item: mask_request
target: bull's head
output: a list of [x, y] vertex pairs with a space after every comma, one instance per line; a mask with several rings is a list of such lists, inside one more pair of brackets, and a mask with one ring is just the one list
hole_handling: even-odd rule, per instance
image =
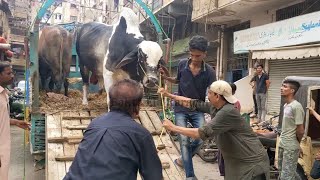
[[[125, 66], [126, 70], [130, 69], [131, 78], [137, 80], [142, 81], [144, 86], [150, 88], [155, 86], [158, 82], [157, 69], [158, 71], [158, 64], [161, 58], [163, 53], [160, 46], [156, 42], [148, 41], [143, 40], [143, 37], [139, 29], [139, 20], [137, 15], [130, 9], [124, 8], [120, 15], [119, 21], [114, 25], [112, 34], [111, 35], [108, 48], [109, 48], [108, 55], [105, 66], [107, 70], [114, 72], [114, 70], [122, 68]], [[135, 70], [133, 73], [131, 70]]]
[[121, 68], [121, 67], [134, 61], [137, 61], [136, 65], [137, 75], [141, 77], [143, 85], [148, 88], [152, 88], [156, 86], [158, 83], [159, 79], [157, 73], [161, 63], [163, 61], [162, 58], [163, 53], [161, 47], [156, 42], [148, 41], [142, 41], [135, 49], [123, 58], [116, 68]]

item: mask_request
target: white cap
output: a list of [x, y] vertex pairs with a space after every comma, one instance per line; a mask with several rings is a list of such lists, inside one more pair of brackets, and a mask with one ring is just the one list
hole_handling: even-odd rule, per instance
[[220, 80], [213, 82], [210, 86], [210, 90], [217, 94], [222, 95], [229, 103], [233, 104], [237, 102], [238, 100], [232, 94], [232, 89], [229, 83], [228, 83], [225, 81]]

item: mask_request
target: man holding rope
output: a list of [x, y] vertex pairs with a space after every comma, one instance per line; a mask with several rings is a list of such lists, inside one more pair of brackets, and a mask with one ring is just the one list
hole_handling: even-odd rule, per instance
[[[211, 66], [204, 62], [205, 57], [206, 58], [208, 42], [206, 38], [202, 36], [195, 36], [191, 38], [189, 43], [190, 59], [180, 60], [178, 67], [177, 77], [169, 77], [165, 76], [163, 70], [160, 70], [163, 79], [167, 80], [172, 83], [178, 84], [178, 95], [183, 96], [204, 101], [206, 96], [206, 91], [208, 87], [212, 82], [216, 80], [215, 72]], [[186, 178], [191, 180], [196, 179], [194, 172], [192, 158], [196, 153], [198, 149], [202, 142], [200, 139], [195, 140], [191, 141], [188, 137], [183, 135], [179, 135], [179, 141], [181, 149], [182, 158], [179, 158], [174, 161], [179, 167], [184, 167], [186, 175]], [[174, 106], [176, 126], [187, 127], [188, 122], [192, 124], [192, 126], [198, 128], [203, 126], [204, 122], [204, 114], [200, 112], [181, 106], [178, 102]]]
[[200, 139], [204, 140], [210, 137], [215, 137], [216, 143], [224, 158], [225, 168], [225, 180], [269, 180], [269, 159], [266, 151], [250, 126], [242, 119], [238, 110], [232, 104], [238, 101], [232, 94], [231, 86], [226, 81], [214, 81], [211, 85], [208, 91], [208, 98], [211, 103], [171, 94], [162, 88], [160, 88], [158, 92], [173, 99], [186, 107], [188, 107], [193, 110], [211, 114], [212, 120], [204, 126], [200, 128], [187, 128], [174, 125], [170, 120], [164, 120], [163, 124], [166, 129], [194, 139]]

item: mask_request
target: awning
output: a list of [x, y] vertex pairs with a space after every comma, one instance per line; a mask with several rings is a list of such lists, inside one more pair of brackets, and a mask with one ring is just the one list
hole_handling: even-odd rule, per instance
[[276, 48], [265, 50], [256, 50], [252, 51], [252, 59], [298, 59], [312, 57], [319, 57], [320, 55], [320, 44], [313, 44], [313, 45], [293, 46], [290, 47]]

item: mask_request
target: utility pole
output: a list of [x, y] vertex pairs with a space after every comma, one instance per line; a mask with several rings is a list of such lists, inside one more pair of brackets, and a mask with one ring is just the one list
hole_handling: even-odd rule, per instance
[[102, 22], [105, 23], [106, 23], [106, 11], [107, 13], [106, 6], [106, 0], [102, 0], [102, 5], [103, 7], [102, 8], [103, 10], [101, 14], [102, 14]]

